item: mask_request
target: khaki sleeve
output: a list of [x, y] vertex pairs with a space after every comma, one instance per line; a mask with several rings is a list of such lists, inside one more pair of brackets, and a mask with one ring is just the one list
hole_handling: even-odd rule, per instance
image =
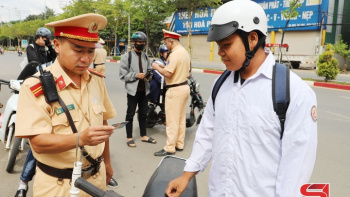
[[106, 112], [104, 112], [103, 116], [103, 120], [107, 120], [113, 118], [117, 115], [117, 113], [109, 97], [105, 84], [104, 80], [102, 79], [101, 87], [103, 91], [104, 95], [104, 99], [103, 104], [106, 110]]
[[46, 103], [45, 98], [43, 94], [35, 97], [33, 92], [30, 90], [30, 86], [27, 84], [22, 84], [19, 95], [17, 111], [16, 126], [15, 136], [21, 136], [25, 137], [46, 133], [52, 133], [52, 122], [50, 116], [50, 106]]
[[174, 73], [178, 64], [179, 58], [177, 54], [178, 53], [173, 53], [169, 56], [166, 67], [164, 69], [172, 73]]

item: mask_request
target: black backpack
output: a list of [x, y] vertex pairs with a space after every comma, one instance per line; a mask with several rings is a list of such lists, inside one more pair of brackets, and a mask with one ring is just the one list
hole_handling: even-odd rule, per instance
[[[280, 139], [282, 139], [284, 130], [284, 125], [286, 117], [286, 113], [290, 102], [290, 72], [289, 67], [286, 66], [281, 64], [276, 63], [274, 67], [273, 66], [272, 87], [272, 97], [274, 109], [280, 121], [281, 127], [281, 134]], [[214, 109], [215, 111], [215, 100], [218, 93], [222, 85], [226, 79], [231, 73], [231, 71], [227, 70], [225, 70], [216, 82], [213, 88], [212, 93], [212, 100]]]

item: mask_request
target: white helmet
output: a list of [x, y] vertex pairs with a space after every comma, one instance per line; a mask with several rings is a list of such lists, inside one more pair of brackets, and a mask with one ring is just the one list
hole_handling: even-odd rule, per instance
[[250, 32], [254, 30], [258, 30], [267, 37], [267, 18], [265, 12], [262, 7], [258, 4], [250, 0], [233, 0], [224, 4], [217, 9], [214, 14], [212, 18], [207, 39], [208, 42], [220, 40], [229, 36], [239, 29], [245, 32]]

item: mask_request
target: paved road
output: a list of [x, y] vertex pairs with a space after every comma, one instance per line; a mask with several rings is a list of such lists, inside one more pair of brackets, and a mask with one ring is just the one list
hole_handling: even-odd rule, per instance
[[[310, 181], [312, 183], [331, 183], [331, 196], [344, 197], [350, 196], [350, 189], [348, 186], [350, 174], [349, 168], [350, 164], [350, 134], [349, 130], [350, 126], [350, 92], [341, 90], [313, 87], [318, 97], [318, 141], [319, 139], [318, 148], [317, 159], [314, 171]], [[141, 143], [138, 131], [137, 121], [135, 121], [134, 128], [134, 135], [137, 146], [136, 148], [130, 148], [125, 145], [126, 135], [124, 130], [117, 130], [111, 138], [111, 145], [112, 163], [115, 173], [115, 177], [120, 185], [115, 191], [127, 197], [135, 197], [142, 196], [145, 187], [149, 179], [162, 158], [152, 156], [154, 152], [160, 150], [164, 145], [166, 139], [165, 126], [156, 126], [152, 129], [148, 129], [148, 134], [158, 140], [157, 145]], [[118, 112], [117, 117], [109, 121], [109, 123], [115, 123], [124, 120], [126, 109], [126, 95], [122, 84], [117, 77], [119, 65], [115, 63], [107, 63], [107, 75], [106, 82], [110, 97]], [[0, 148], [0, 186], [1, 196], [13, 196], [18, 186], [18, 181], [25, 157], [25, 152], [20, 154], [13, 173], [9, 175], [5, 170], [5, 164], [7, 160], [7, 152]], [[6, 54], [0, 57], [0, 78], [9, 79], [17, 77], [19, 70], [19, 63], [21, 59], [14, 55]], [[218, 75], [210, 74], [202, 74], [194, 73], [194, 77], [201, 83], [201, 92], [204, 100], [207, 100], [210, 94], [213, 81]], [[196, 131], [196, 126], [187, 129], [185, 151], [176, 153], [176, 156], [187, 158], [190, 156], [193, 141]], [[198, 191], [200, 197], [207, 195], [208, 187], [208, 175], [209, 169], [197, 176]], [[9, 98], [10, 93], [6, 87], [2, 86], [0, 96], [0, 103], [5, 101]], [[32, 190], [29, 190], [29, 196], [32, 196]], [[0, 141], [0, 147], [5, 146]]]
[[[217, 69], [224, 70], [226, 69], [224, 64], [221, 62], [206, 62], [198, 60], [192, 60], [192, 63], [193, 67], [199, 68], [203, 68], [203, 69], [207, 68], [212, 69]], [[315, 71], [317, 71], [315, 69], [303, 68], [302, 67], [299, 69], [292, 69], [292, 71], [296, 73], [298, 75], [303, 78], [308, 78], [315, 79], [324, 80], [324, 77], [318, 77]], [[350, 74], [338, 74], [337, 77], [338, 78], [334, 81], [346, 82], [350, 83]]]

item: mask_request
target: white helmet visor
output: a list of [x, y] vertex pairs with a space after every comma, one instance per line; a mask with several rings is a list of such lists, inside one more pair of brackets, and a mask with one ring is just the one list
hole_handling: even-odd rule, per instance
[[217, 41], [225, 38], [229, 36], [235, 32], [238, 28], [239, 25], [237, 21], [233, 21], [225, 24], [213, 24], [210, 26], [207, 38], [207, 42]]

